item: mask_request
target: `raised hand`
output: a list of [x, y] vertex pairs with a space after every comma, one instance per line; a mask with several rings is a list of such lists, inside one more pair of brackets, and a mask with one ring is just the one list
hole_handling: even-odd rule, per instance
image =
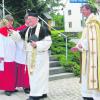
[[71, 49], [72, 52], [77, 52], [78, 50], [78, 48], [76, 47], [74, 47], [72, 48]]
[[32, 41], [31, 44], [33, 48], [36, 48], [37, 44], [36, 46], [36, 42]]

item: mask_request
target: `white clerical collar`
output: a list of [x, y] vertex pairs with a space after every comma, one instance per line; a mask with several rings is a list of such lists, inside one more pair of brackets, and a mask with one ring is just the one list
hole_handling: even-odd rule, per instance
[[38, 38], [39, 34], [39, 33], [41, 25], [39, 22], [35, 25], [33, 26], [35, 27], [29, 27], [26, 33], [28, 34], [29, 29], [32, 28], [36, 27], [35, 34]]
[[86, 25], [90, 20], [90, 19], [94, 17], [95, 16], [92, 12], [87, 19], [86, 21]]
[[94, 16], [94, 15], [95, 14], [91, 13], [88, 18], [89, 19]]

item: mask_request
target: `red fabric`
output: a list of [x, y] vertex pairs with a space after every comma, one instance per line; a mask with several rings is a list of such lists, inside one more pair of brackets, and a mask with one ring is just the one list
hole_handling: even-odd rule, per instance
[[[15, 62], [4, 62], [4, 71], [0, 71], [0, 90], [10, 91], [14, 91], [16, 87], [16, 69]], [[9, 33], [8, 32], [9, 29], [15, 29], [13, 27], [9, 28], [5, 27], [1, 27], [3, 28], [0, 28], [0, 34], [1, 34], [7, 37]]]
[[13, 27], [9, 28], [5, 27], [1, 27], [3, 28], [0, 28], [0, 34], [1, 34], [7, 37], [9, 33], [8, 32], [9, 29], [13, 29], [14, 31], [14, 28]]
[[8, 36], [8, 28], [7, 27], [4, 27], [0, 28], [0, 34], [5, 35], [3, 36]]
[[27, 26], [25, 24], [21, 26], [15, 29], [16, 30], [20, 30], [18, 31], [25, 29]]
[[[16, 63], [17, 69], [17, 80], [16, 87], [18, 87], [29, 88], [30, 87], [29, 83], [29, 79], [27, 66], [23, 65], [25, 64], [20, 64]], [[25, 69], [26, 69], [26, 70], [25, 71]]]
[[15, 62], [5, 62], [4, 65], [4, 71], [0, 71], [0, 90], [10, 91], [14, 91], [16, 87], [16, 71]]

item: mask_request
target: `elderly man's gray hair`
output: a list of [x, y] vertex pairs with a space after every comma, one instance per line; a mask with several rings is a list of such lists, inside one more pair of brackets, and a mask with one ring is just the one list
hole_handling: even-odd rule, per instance
[[6, 14], [5, 19], [9, 21], [14, 21], [14, 19], [12, 15], [7, 15]]

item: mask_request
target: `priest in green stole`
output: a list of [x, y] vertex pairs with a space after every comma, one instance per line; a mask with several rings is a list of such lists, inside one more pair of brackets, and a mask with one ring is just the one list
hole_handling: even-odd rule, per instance
[[82, 80], [82, 95], [84, 99], [85, 100], [100, 100], [100, 20], [97, 19], [97, 16], [93, 13], [94, 11], [90, 5], [86, 4], [81, 7], [81, 11], [83, 15], [83, 16], [87, 18], [86, 21], [85, 26], [83, 30], [82, 37], [79, 41], [77, 45], [71, 49], [74, 52], [78, 50], [82, 52], [82, 74], [81, 72]]

